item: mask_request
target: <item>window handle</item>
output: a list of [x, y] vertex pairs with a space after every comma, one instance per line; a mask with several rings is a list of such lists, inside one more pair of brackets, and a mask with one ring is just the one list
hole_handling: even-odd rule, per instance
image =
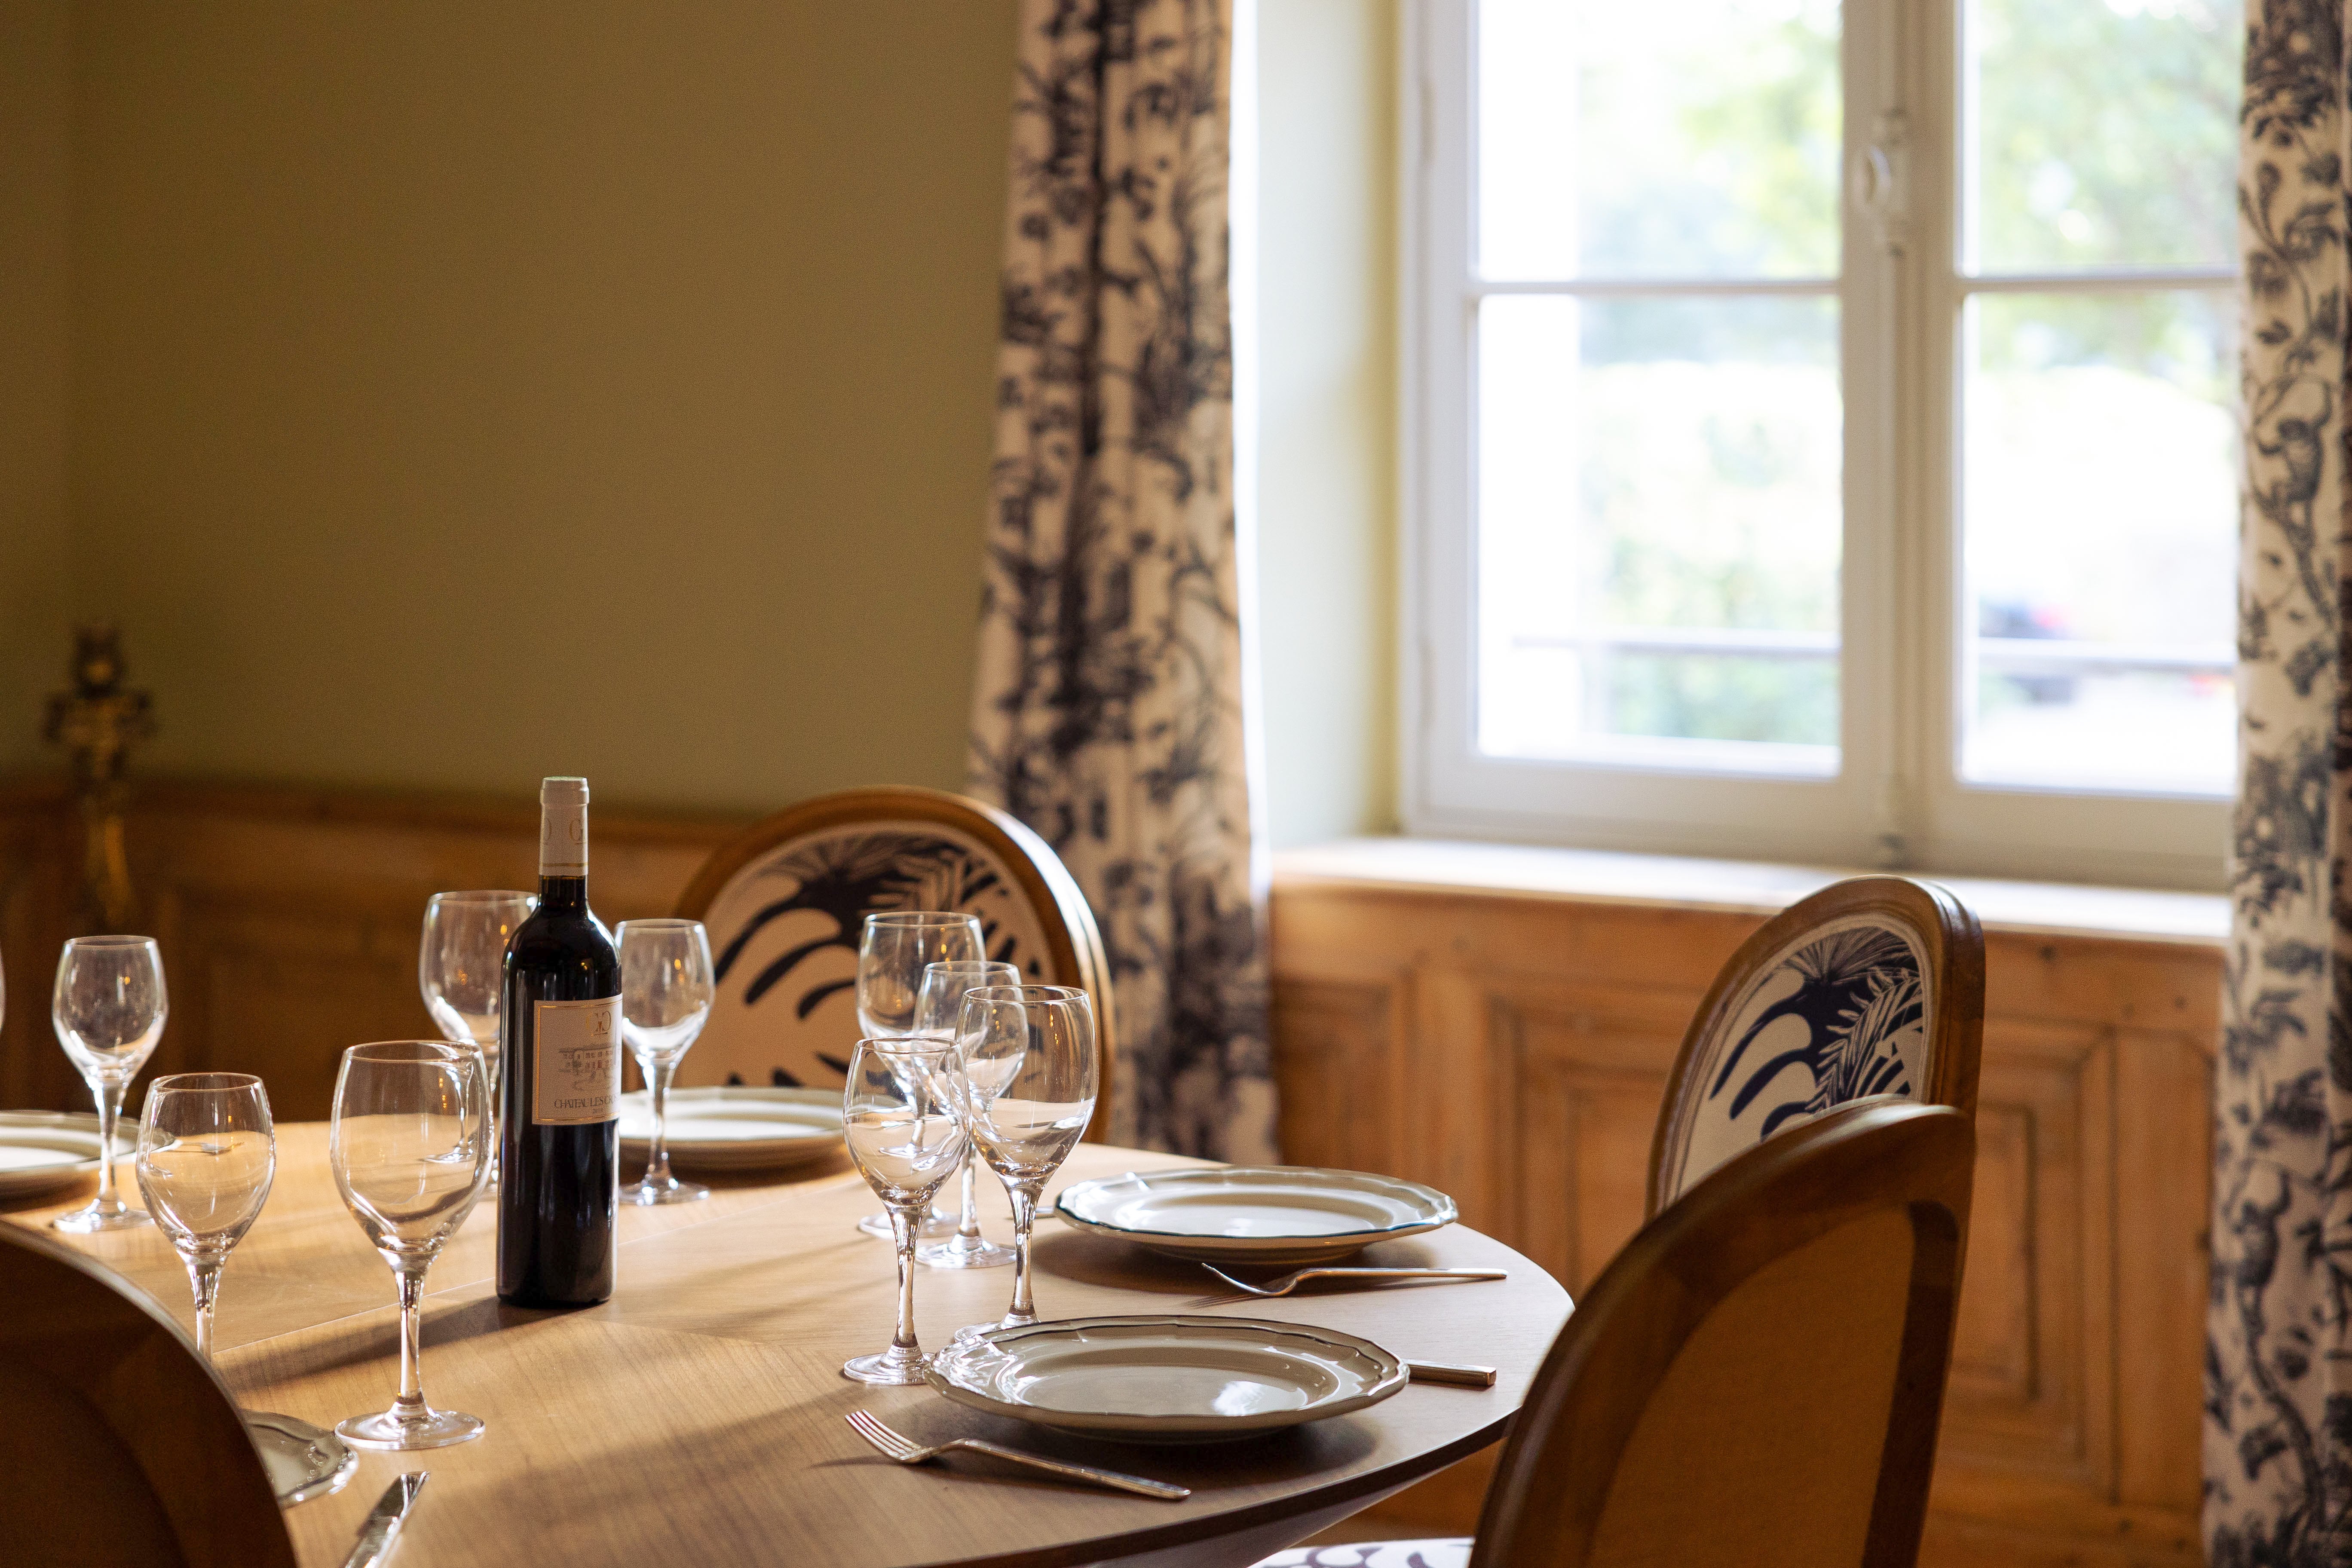
[[1901, 257], [1910, 238], [1907, 117], [1898, 109], [1879, 115], [1870, 143], [1856, 158], [1853, 174], [1853, 199], [1858, 208], [1873, 221], [1880, 247], [1890, 256]]

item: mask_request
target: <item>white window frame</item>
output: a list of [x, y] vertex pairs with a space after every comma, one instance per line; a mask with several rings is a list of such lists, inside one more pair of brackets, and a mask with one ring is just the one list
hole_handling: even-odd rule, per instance
[[[1411, 834], [1568, 843], [1610, 848], [2182, 887], [2221, 887], [2229, 803], [2205, 795], [2087, 793], [1964, 782], [1958, 757], [1966, 689], [1958, 453], [1960, 310], [1969, 293], [2037, 280], [1963, 277], [1956, 250], [1962, 0], [1845, 0], [1842, 27], [1845, 184], [1842, 196], [1841, 367], [1845, 424], [1839, 772], [1832, 777], [1669, 770], [1614, 761], [1530, 761], [1482, 755], [1475, 743], [1475, 301], [1483, 292], [1667, 293], [1674, 286], [1593, 279], [1565, 287], [1479, 284], [1470, 266], [1475, 196], [1475, 0], [1403, 0], [1401, 177], [1402, 604], [1401, 772], [1405, 827]], [[2229, 274], [2188, 268], [2056, 286], [2213, 287]]]

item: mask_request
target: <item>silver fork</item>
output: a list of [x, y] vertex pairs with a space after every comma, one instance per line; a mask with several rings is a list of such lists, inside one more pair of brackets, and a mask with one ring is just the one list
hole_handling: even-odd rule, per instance
[[1188, 1488], [1040, 1457], [977, 1438], [960, 1438], [942, 1444], [921, 1447], [862, 1409], [846, 1415], [847, 1423], [876, 1449], [900, 1464], [919, 1465], [950, 1450], [962, 1449], [1024, 1465], [1064, 1478], [1081, 1480], [1162, 1500], [1181, 1500], [1192, 1495]]
[[1180, 1310], [1191, 1310], [1256, 1298], [1285, 1297], [1303, 1283], [1318, 1279], [1343, 1279], [1368, 1282], [1402, 1280], [1482, 1280], [1507, 1279], [1506, 1270], [1490, 1268], [1312, 1268], [1300, 1269], [1261, 1286], [1250, 1285], [1203, 1261], [1202, 1268], [1234, 1288], [1237, 1293], [1198, 1297], [1180, 1304]]

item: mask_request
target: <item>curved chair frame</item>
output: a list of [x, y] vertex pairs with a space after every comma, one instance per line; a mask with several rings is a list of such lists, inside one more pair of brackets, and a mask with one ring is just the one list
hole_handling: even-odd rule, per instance
[[778, 846], [808, 834], [876, 821], [929, 822], [967, 835], [988, 847], [1013, 877], [1032, 906], [1055, 914], [1044, 933], [1056, 973], [1089, 993], [1096, 1012], [1100, 1075], [1097, 1107], [1086, 1136], [1097, 1141], [1108, 1133], [1117, 1057], [1115, 1006], [1108, 960], [1089, 904], [1072, 875], [1041, 837], [1011, 815], [984, 803], [944, 791], [911, 786], [855, 788], [814, 797], [765, 816], [712, 853], [681, 893], [674, 911], [677, 917], [700, 920], [735, 873]]
[[[18, 1226], [0, 1221], [0, 1379], [11, 1436], [0, 1437], [13, 1489], [27, 1489], [1, 1533], [53, 1553], [43, 1561], [96, 1563], [113, 1550], [90, 1534], [92, 1508], [107, 1510], [110, 1529], [148, 1535], [140, 1550], [148, 1561], [169, 1542], [187, 1568], [295, 1568], [297, 1560], [274, 1491], [247, 1435], [236, 1401], [174, 1321], [140, 1290], [92, 1258]], [[118, 1468], [111, 1477], [87, 1473], [53, 1445], [58, 1429], [97, 1438], [92, 1421], [105, 1432], [88, 1454]], [[130, 1497], [134, 1475], [145, 1480], [147, 1499]]]
[[1916, 1101], [1956, 1107], [1974, 1122], [1983, 1016], [1984, 948], [1981, 928], [1974, 913], [1948, 890], [1934, 884], [1892, 875], [1843, 879], [1794, 904], [1755, 931], [1725, 963], [1706, 994], [1678, 1051], [1654, 1135], [1646, 1182], [1647, 1215], [1656, 1215], [1677, 1194], [1664, 1189], [1669, 1173], [1678, 1169], [1704, 1086], [1694, 1081], [1694, 1068], [1768, 963], [1811, 928], [1857, 914], [1876, 914], [1912, 929], [1921, 940], [1932, 982], [1932, 1015], [1928, 1021], [1929, 1072]]
[[[1712, 1310], [1769, 1266], [1841, 1226], [1892, 1209], [1907, 1215], [1915, 1244], [1894, 1388], [1861, 1562], [1867, 1568], [1908, 1568], [1919, 1550], [1953, 1335], [1974, 1160], [1973, 1121], [1961, 1110], [1878, 1097], [1838, 1109], [1759, 1143], [1719, 1165], [1644, 1227], [1600, 1275], [1551, 1348], [1510, 1431], [1475, 1536], [1470, 1568], [1536, 1564], [1577, 1568], [1592, 1562], [1597, 1534], [1638, 1421], [1677, 1356]], [[1704, 1490], [1691, 1500], [1704, 1512]]]

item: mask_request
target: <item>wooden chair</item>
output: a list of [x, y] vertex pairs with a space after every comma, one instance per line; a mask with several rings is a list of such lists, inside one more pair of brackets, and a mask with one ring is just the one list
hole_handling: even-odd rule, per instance
[[1874, 875], [1841, 881], [1795, 904], [1752, 934], [1720, 970], [1694, 1018], [1674, 1067], [1654, 1138], [1647, 1184], [1647, 1213], [1654, 1215], [1730, 1156], [1782, 1129], [1857, 1098], [1890, 1093], [1974, 1114], [1983, 1011], [1984, 960], [1981, 929], [1972, 912], [1945, 889], [1904, 878]]
[[47, 1237], [0, 1221], [0, 1471], [7, 1500], [0, 1509], [0, 1560], [76, 1568], [115, 1568], [134, 1563], [160, 1568], [294, 1568], [297, 1560], [272, 1489], [231, 1395], [169, 1316], [110, 1269]]
[[1880, 1099], [1834, 1110], [1733, 1157], [1653, 1218], [1597, 1279], [1552, 1346], [1508, 1435], [1474, 1541], [1398, 1542], [1278, 1553], [1261, 1568], [1907, 1568], [1918, 1555], [1951, 1346], [1973, 1167], [1973, 1123], [1960, 1110]]
[[898, 787], [852, 789], [809, 800], [764, 818], [714, 852], [681, 895], [676, 913], [707, 923], [719, 984], [709, 1024], [682, 1067], [680, 1082], [838, 1086], [858, 1032], [855, 1010], [856, 963], [865, 915], [891, 910], [951, 910], [979, 915], [991, 957], [1013, 963], [1035, 983], [1079, 986], [1093, 998], [1105, 1074], [1095, 1128], [1107, 1127], [1115, 1024], [1108, 965], [1091, 910], [1075, 880], [1044, 840], [1015, 818], [980, 802], [934, 790]]

